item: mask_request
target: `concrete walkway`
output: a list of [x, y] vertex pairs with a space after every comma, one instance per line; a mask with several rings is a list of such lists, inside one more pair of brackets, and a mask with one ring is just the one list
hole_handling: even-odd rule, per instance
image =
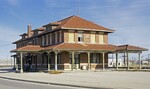
[[15, 79], [15, 80], [24, 81], [40, 83], [51, 84], [59, 85], [70, 86], [78, 87], [89, 88], [95, 88], [102, 89], [106, 88], [106, 89], [110, 88], [117, 89], [150, 89], [150, 72], [126, 72], [108, 71], [103, 71], [105, 72], [99, 71], [96, 72], [92, 71], [64, 71], [64, 73], [60, 74], [51, 74], [40, 72], [29, 73], [25, 73], [19, 74], [21, 73], [7, 72], [6, 73], [4, 72], [0, 73], [0, 78]]

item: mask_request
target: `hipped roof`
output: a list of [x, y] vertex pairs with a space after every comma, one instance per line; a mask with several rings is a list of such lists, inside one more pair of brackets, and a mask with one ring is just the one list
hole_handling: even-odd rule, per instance
[[117, 47], [117, 51], [148, 51], [148, 49], [136, 46], [130, 45], [126, 44], [128, 45], [121, 45]]
[[105, 27], [101, 26], [90, 21], [84, 19], [78, 16], [73, 15], [73, 16], [68, 17], [64, 19], [60, 20], [56, 22], [49, 23], [49, 24], [43, 26], [54, 25], [52, 24], [57, 23], [58, 26], [54, 29], [71, 29], [84, 30], [88, 30], [93, 31], [91, 30], [96, 31], [103, 31], [110, 32], [114, 32], [114, 30], [109, 29]]

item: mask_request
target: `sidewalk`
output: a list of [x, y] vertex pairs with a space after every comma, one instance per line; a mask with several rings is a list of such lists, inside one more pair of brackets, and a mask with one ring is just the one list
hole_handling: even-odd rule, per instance
[[0, 73], [0, 78], [5, 78], [17, 80], [22, 81], [34, 82], [38, 83], [49, 84], [61, 85], [66, 86], [72, 86], [77, 87], [90, 88], [105, 89], [103, 88], [110, 89], [110, 88], [117, 89], [150, 89], [150, 72], [125, 72], [107, 71], [104, 72], [100, 71], [96, 72], [92, 71], [64, 71], [64, 73], [60, 74], [51, 74], [40, 72], [42, 73], [37, 72], [31, 73], [25, 73], [19, 74], [21, 73], [8, 72], [4, 73]]

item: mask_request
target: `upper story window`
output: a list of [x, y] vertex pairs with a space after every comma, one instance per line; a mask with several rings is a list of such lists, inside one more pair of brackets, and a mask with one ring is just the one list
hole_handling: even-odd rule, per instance
[[95, 33], [96, 32], [91, 32], [91, 43], [95, 43], [96, 41], [96, 40], [95, 37], [96, 39]]
[[51, 46], [52, 42], [52, 34], [49, 34], [49, 43]]
[[55, 37], [54, 35], [55, 39], [55, 44], [57, 44], [58, 40], [57, 36], [57, 32], [55, 32]]
[[35, 44], [38, 45], [38, 38], [36, 36], [35, 40]]
[[100, 32], [99, 35], [99, 42], [100, 44], [104, 44], [104, 33]]
[[46, 45], [45, 44], [45, 39], [43, 35], [42, 37], [42, 46]]
[[48, 35], [46, 35], [46, 45], [48, 45]]
[[78, 32], [78, 42], [84, 42], [84, 36], [83, 32]]
[[74, 43], [74, 31], [70, 30], [69, 33], [69, 43]]
[[60, 30], [59, 35], [59, 42], [62, 42], [62, 32]]

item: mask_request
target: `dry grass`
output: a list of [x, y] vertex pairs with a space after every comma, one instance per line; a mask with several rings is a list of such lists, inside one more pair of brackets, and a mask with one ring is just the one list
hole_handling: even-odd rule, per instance
[[52, 70], [54, 71], [49, 71], [46, 73], [53, 74], [60, 74], [64, 72], [60, 71]]

